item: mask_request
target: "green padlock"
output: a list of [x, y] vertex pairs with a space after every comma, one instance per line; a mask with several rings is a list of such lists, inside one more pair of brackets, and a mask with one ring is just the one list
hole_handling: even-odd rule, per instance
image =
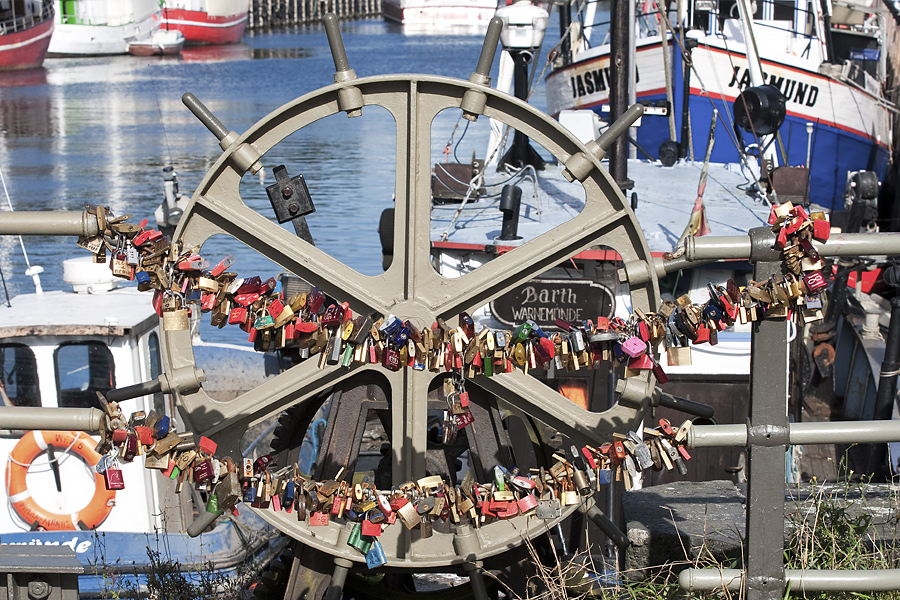
[[360, 523], [355, 523], [348, 539], [348, 544], [360, 552], [364, 555], [368, 553], [372, 545], [372, 539], [368, 536], [363, 536], [361, 532], [362, 531], [362, 527]]
[[220, 514], [224, 514], [224, 511], [220, 510], [219, 507], [218, 498], [216, 494], [210, 494], [206, 507], [206, 511], [211, 513]]

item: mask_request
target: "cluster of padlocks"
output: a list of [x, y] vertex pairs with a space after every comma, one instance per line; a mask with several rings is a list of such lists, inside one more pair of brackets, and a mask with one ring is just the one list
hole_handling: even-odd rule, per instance
[[155, 291], [154, 304], [166, 330], [188, 329], [191, 309], [210, 314], [211, 324], [220, 328], [229, 323], [241, 327], [259, 352], [290, 349], [302, 360], [318, 354], [319, 366], [377, 362], [394, 372], [405, 366], [423, 370], [457, 372], [467, 377], [533, 369], [572, 369], [597, 368], [609, 360], [627, 364], [626, 376], [641, 370], [653, 370], [659, 382], [667, 380], [652, 351], [663, 342], [670, 365], [690, 365], [690, 345], [717, 343], [717, 333], [737, 322], [745, 323], [764, 318], [799, 316], [805, 323], [822, 318], [819, 293], [827, 284], [821, 270], [824, 265], [810, 241], [828, 239], [830, 227], [823, 214], [807, 215], [803, 208], [786, 203], [773, 208], [769, 221], [777, 234], [777, 246], [783, 250], [789, 274], [740, 287], [731, 279], [723, 286], [708, 285], [710, 300], [698, 306], [686, 294], [674, 302], [664, 301], [657, 312], [645, 313], [637, 309], [629, 319], [602, 317], [573, 324], [557, 319], [558, 332], [545, 333], [534, 321], [528, 321], [511, 330], [495, 331], [485, 328], [476, 333], [472, 317], [461, 312], [457, 328], [439, 319], [428, 328], [394, 316], [355, 315], [347, 303], [330, 302], [319, 287], [286, 299], [273, 278], [241, 277], [226, 270], [235, 262], [231, 255], [213, 267], [199, 255], [199, 248], [183, 249], [179, 243], [173, 244], [158, 231], [145, 229], [146, 220], [135, 226], [125, 222], [128, 217], [112, 218], [107, 208], [87, 206], [88, 213], [96, 215], [103, 233], [93, 238], [79, 240], [79, 245], [93, 251], [96, 261], [105, 261], [107, 249], [111, 254], [109, 265], [115, 276], [137, 280], [139, 289]]
[[496, 465], [491, 483], [476, 483], [470, 470], [458, 485], [437, 474], [380, 491], [365, 477], [356, 483], [341, 470], [331, 479], [319, 482], [302, 476], [296, 464], [277, 469], [273, 455], [243, 459], [238, 466], [229, 458], [218, 459], [215, 455], [217, 444], [202, 435], [197, 442], [191, 432], [176, 433], [169, 418], [154, 412], [135, 412], [126, 420], [118, 404], [99, 397], [111, 422], [96, 449], [105, 456], [95, 468], [103, 474], [108, 489], [123, 490], [125, 483], [117, 461], [130, 462], [143, 455], [146, 468], [159, 470], [162, 475], [176, 481], [179, 494], [186, 483], [208, 493], [207, 512], [221, 514], [243, 501], [255, 508], [291, 513], [311, 527], [328, 525], [335, 518], [354, 523], [348, 543], [366, 556], [367, 563], [373, 567], [384, 563], [384, 556], [377, 539], [386, 528], [398, 522], [424, 539], [433, 535], [433, 525], [438, 522], [469, 523], [478, 528], [496, 519], [508, 519], [520, 515], [547, 520], [561, 516], [564, 507], [579, 504], [602, 485], [621, 480], [628, 490], [643, 469], [686, 471], [685, 461], [691, 458], [685, 447], [690, 420], [675, 429], [663, 418], [656, 428], [643, 428], [643, 440], [634, 432], [613, 435], [614, 441], [597, 448], [571, 446], [567, 455], [553, 454], [554, 466], [524, 472]]

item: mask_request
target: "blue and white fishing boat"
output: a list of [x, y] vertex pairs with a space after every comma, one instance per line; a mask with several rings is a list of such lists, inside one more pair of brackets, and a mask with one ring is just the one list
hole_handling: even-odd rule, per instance
[[[719, 0], [708, 2], [679, 2], [668, 12], [669, 29], [652, 1], [638, 3], [634, 60], [636, 66], [635, 89], [637, 101], [660, 108], [644, 118], [637, 132], [637, 143], [656, 159], [662, 143], [672, 139], [681, 143], [682, 155], [702, 157], [714, 108], [720, 113], [711, 159], [713, 163], [738, 163], [747, 151], [758, 154], [758, 140], [748, 133], [738, 134], [732, 118], [734, 103], [748, 86], [772, 86], [783, 96], [785, 114], [779, 140], [770, 142], [769, 150], [777, 165], [809, 167], [809, 200], [826, 208], [842, 208], [841, 197], [850, 171], [874, 171], [882, 181], [889, 169], [892, 136], [891, 115], [897, 110], [884, 96], [889, 43], [885, 41], [886, 9], [877, 3], [828, 2], [829, 15], [819, 2], [775, 2], [768, 0], [753, 3], [752, 19], [741, 19], [742, 1]], [[547, 81], [548, 113], [556, 115], [567, 109], [605, 110], [610, 98], [610, 43], [590, 38], [598, 24], [594, 22], [594, 3], [586, 3], [590, 11], [574, 23], [570, 61], [563, 52]], [[665, 121], [672, 114], [675, 136]], [[667, 100], [667, 72], [671, 74]]]

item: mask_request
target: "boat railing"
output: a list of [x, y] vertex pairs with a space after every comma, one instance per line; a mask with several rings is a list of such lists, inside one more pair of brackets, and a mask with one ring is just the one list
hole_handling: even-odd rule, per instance
[[[814, 11], [794, 5], [792, 10], [781, 3], [777, 3], [777, 16], [775, 12], [776, 3], [772, 0], [762, 0], [755, 16], [755, 25], [759, 28], [786, 33], [795, 38], [812, 40], [816, 39], [815, 28], [816, 15]], [[658, 37], [660, 27], [658, 17], [660, 11], [656, 9], [656, 3], [646, 2], [639, 5], [635, 20], [640, 24], [638, 38]], [[726, 20], [738, 18], [736, 14], [721, 12], [717, 9], [703, 12], [708, 16], [700, 20], [696, 11], [692, 18], [693, 27], [705, 30], [709, 33], [722, 38]], [[612, 20], [607, 18], [582, 24], [585, 29], [608, 30]], [[670, 21], [675, 27], [677, 22], [674, 11], [669, 12]], [[589, 0], [583, 5], [586, 6], [595, 0]], [[764, 5], [768, 5], [772, 8], [767, 9]]]
[[20, 17], [16, 16], [8, 19], [4, 19], [0, 24], [0, 35], [4, 35], [26, 30], [48, 20], [52, 20], [54, 15], [54, 9], [52, 1], [44, 4], [40, 13]]

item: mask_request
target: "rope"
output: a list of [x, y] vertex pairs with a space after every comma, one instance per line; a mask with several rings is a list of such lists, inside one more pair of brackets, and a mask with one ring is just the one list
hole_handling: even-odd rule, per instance
[[[61, 464], [61, 460], [68, 457], [71, 449], [79, 440], [81, 436], [75, 436], [73, 440], [68, 447], [63, 450], [63, 457], [57, 457], [53, 459], [47, 459], [46, 463], [41, 463], [42, 466], [44, 464], [49, 465], [55, 462]], [[11, 452], [7, 460], [25, 468], [39, 465], [35, 462], [29, 463], [22, 463], [13, 458]], [[7, 496], [8, 494], [8, 483], [7, 481]]]

